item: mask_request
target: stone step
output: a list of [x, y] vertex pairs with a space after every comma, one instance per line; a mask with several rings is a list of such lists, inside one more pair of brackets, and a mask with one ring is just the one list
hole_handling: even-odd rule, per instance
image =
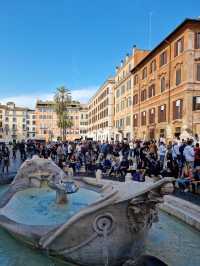
[[183, 199], [181, 199], [177, 197], [169, 195], [166, 195], [164, 198], [164, 200], [165, 202], [170, 204], [174, 206], [182, 209], [193, 213], [199, 216], [199, 220], [200, 218], [200, 206], [197, 205]]
[[[168, 213], [169, 214], [174, 216], [193, 227], [198, 230], [200, 231], [200, 207], [184, 200], [175, 198], [176, 197], [171, 196], [169, 197], [173, 197], [167, 200], [166, 201], [166, 198], [164, 203], [160, 205], [160, 209]], [[182, 201], [182, 205], [181, 203]]]

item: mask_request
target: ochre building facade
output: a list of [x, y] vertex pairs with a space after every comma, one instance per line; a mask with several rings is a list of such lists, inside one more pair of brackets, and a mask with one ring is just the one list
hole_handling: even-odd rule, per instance
[[[58, 119], [55, 110], [54, 101], [42, 101], [38, 100], [36, 104], [35, 114], [36, 116], [36, 135], [37, 139], [48, 141], [57, 141], [62, 135], [60, 128], [58, 126]], [[85, 139], [87, 135], [87, 125], [88, 111], [87, 106], [73, 100], [67, 108], [68, 117], [72, 122], [72, 127], [67, 129], [66, 134], [66, 140], [73, 140], [82, 138]]]
[[134, 82], [133, 91], [133, 104], [132, 108], [133, 128], [133, 137], [146, 139], [164, 137], [168, 139], [174, 138], [174, 136], [178, 136], [185, 131], [191, 134], [200, 133], [200, 20], [195, 20], [187, 19], [181, 24], [155, 48], [138, 64], [131, 70]]
[[115, 83], [113, 87], [114, 107], [114, 136], [116, 140], [129, 139], [158, 139], [162, 137], [169, 139], [180, 136], [185, 133], [194, 135], [200, 133], [200, 19], [186, 19], [171, 33], [163, 40], [151, 51], [142, 50], [134, 47], [132, 54], [126, 56], [125, 60], [121, 60], [121, 66], [116, 68]]

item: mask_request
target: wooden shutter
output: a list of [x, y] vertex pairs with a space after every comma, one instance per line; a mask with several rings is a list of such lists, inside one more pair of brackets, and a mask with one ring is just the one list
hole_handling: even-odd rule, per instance
[[178, 42], [175, 42], [174, 45], [174, 57], [176, 57], [178, 53]]
[[167, 121], [166, 120], [166, 104], [164, 104], [164, 110], [163, 114], [164, 114], [163, 122]]
[[185, 51], [184, 50], [184, 37], [182, 37], [181, 40], [181, 52]]
[[200, 81], [200, 63], [197, 63], [196, 67], [197, 65], [196, 70], [196, 75], [197, 81]]
[[160, 124], [161, 112], [161, 106], [159, 106], [158, 109], [158, 121]]
[[198, 42], [197, 44], [198, 40], [198, 35], [196, 31], [195, 33], [195, 37], [194, 44], [194, 48], [197, 49], [198, 47]]
[[151, 85], [154, 87], [152, 87], [153, 93], [152, 91], [152, 96], [155, 96], [155, 84]]
[[150, 99], [151, 95], [151, 85], [148, 89], [148, 96]]
[[181, 99], [180, 102], [180, 120], [182, 118], [183, 112], [183, 99]]
[[174, 101], [173, 104], [173, 120], [177, 119], [176, 118], [176, 101]]

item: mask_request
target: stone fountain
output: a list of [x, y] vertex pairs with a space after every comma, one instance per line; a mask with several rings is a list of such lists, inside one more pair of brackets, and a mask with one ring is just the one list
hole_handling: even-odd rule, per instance
[[86, 178], [77, 179], [68, 179], [65, 174], [53, 161], [35, 157], [24, 162], [18, 172], [14, 180], [5, 193], [0, 199], [0, 226], [6, 230], [15, 237], [24, 242], [34, 247], [47, 252], [49, 255], [58, 257], [69, 262], [84, 266], [114, 266], [121, 265], [129, 260], [137, 260], [143, 252], [147, 234], [153, 222], [157, 221], [157, 204], [161, 202], [163, 195], [172, 192], [173, 187], [171, 183], [172, 178], [166, 178], [153, 182], [146, 183], [133, 182], [133, 181], [122, 183], [98, 180]]

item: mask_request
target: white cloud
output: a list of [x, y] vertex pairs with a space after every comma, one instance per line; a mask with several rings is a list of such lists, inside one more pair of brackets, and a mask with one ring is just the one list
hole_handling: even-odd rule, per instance
[[90, 98], [95, 94], [98, 89], [98, 87], [92, 86], [94, 87], [90, 87], [81, 89], [75, 89], [71, 91], [72, 97], [75, 100], [77, 100], [83, 103], [87, 103]]
[[[6, 104], [6, 103], [10, 101], [15, 102], [15, 103], [17, 106], [33, 108], [35, 107], [35, 104], [38, 99], [43, 100], [52, 100], [54, 95], [53, 93], [38, 93], [36, 94], [33, 93], [29, 94], [25, 94], [12, 96], [8, 97], [0, 98], [0, 103]], [[87, 103], [91, 96], [92, 97], [94, 95], [98, 88], [98, 87], [93, 86], [93, 87], [84, 88], [80, 89], [75, 89], [71, 91], [72, 97], [75, 100], [77, 100], [83, 103]]]

